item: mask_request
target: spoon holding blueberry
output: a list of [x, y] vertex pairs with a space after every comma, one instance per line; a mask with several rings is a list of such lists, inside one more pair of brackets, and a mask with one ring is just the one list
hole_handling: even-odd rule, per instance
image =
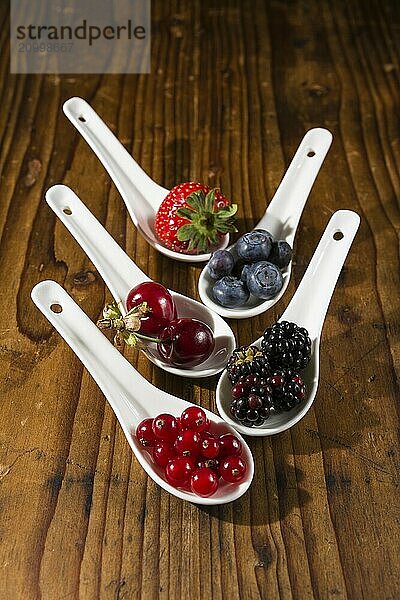
[[68, 344], [91, 374], [110, 404], [137, 459], [149, 476], [164, 489], [178, 498], [199, 504], [213, 505], [231, 502], [245, 493], [252, 481], [254, 470], [253, 457], [245, 441], [215, 414], [156, 388], [139, 373], [134, 368], [110, 342], [60, 285], [52, 281], [43, 281], [34, 287], [31, 294], [33, 301]]
[[115, 303], [106, 307], [99, 325], [103, 328], [113, 328], [116, 332], [116, 341], [137, 344], [154, 364], [171, 373], [186, 377], [207, 377], [222, 371], [230, 354], [236, 345], [233, 331], [220, 316], [199, 302], [167, 289], [162, 285], [149, 279], [128, 256], [71, 189], [64, 185], [55, 185], [46, 192], [46, 201], [91, 260], [113, 296]]
[[227, 246], [229, 242], [229, 233], [235, 231], [234, 218], [237, 208], [220, 191], [196, 182], [188, 182], [182, 183], [169, 190], [161, 186], [152, 180], [131, 156], [100, 117], [86, 101], [78, 97], [72, 97], [63, 104], [64, 113], [93, 150], [108, 173], [119, 191], [133, 222], [148, 243], [161, 253], [176, 260], [187, 262], [206, 262], [210, 257], [210, 252]]
[[219, 413], [225, 420], [243, 434], [253, 436], [266, 436], [282, 432], [293, 426], [308, 412], [316, 396], [319, 378], [320, 342], [322, 329], [329, 304], [338, 278], [359, 226], [360, 218], [357, 213], [347, 210], [339, 210], [333, 214], [323, 234], [297, 290], [279, 321], [265, 331], [264, 335], [249, 346], [236, 349], [230, 358], [217, 386], [216, 401]]
[[252, 317], [268, 310], [283, 296], [289, 283], [292, 265], [292, 247], [301, 216], [313, 185], [332, 141], [332, 135], [327, 129], [316, 128], [308, 131], [303, 138], [278, 188], [265, 213], [253, 231], [243, 235], [233, 246], [215, 252], [200, 274], [198, 285], [199, 294], [204, 304], [225, 318], [239, 319]]

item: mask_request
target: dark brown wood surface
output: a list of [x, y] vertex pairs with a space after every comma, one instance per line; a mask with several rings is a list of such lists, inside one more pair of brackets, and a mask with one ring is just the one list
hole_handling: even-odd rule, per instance
[[[333, 598], [394, 600], [400, 597], [399, 562], [399, 366], [400, 362], [399, 165], [399, 51], [400, 5], [396, 0], [212, 1], [152, 1], [152, 63], [150, 75], [9, 75], [8, 20], [5, 1], [0, 7], [0, 170], [0, 305], [3, 313], [0, 331], [0, 600], [81, 598], [248, 599]], [[94, 321], [109, 295], [90, 262], [43, 201], [47, 187], [60, 182], [70, 185], [146, 273], [169, 287], [196, 297], [199, 267], [174, 262], [157, 253], [137, 234], [118, 194], [96, 157], [63, 115], [62, 102], [74, 95], [82, 96], [93, 105], [147, 172], [166, 188], [190, 178], [218, 186], [239, 205], [242, 232], [259, 220], [303, 134], [314, 125], [328, 127], [335, 140], [307, 204], [296, 241], [294, 275], [288, 292], [269, 314], [231, 324], [241, 344], [250, 342], [284, 311], [331, 214], [340, 207], [358, 211], [363, 221], [332, 300], [323, 332], [320, 385], [315, 405], [298, 425], [280, 436], [250, 440], [257, 470], [249, 493], [231, 505], [207, 509], [179, 501], [158, 488], [139, 467], [108, 404], [77, 358], [32, 304], [29, 291], [39, 281], [50, 277], [63, 284]], [[195, 381], [168, 376], [133, 351], [126, 353], [140, 372], [159, 387], [215, 410], [214, 395], [217, 378]]]

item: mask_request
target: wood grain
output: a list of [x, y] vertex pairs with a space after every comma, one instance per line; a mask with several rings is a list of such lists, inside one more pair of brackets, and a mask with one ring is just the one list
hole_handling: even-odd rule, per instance
[[[152, 0], [152, 66], [150, 75], [9, 75], [8, 18], [5, 2], [0, 7], [0, 183], [0, 303], [5, 312], [0, 333], [0, 536], [1, 600], [70, 598], [217, 599], [399, 598], [399, 367], [400, 361], [399, 156], [399, 45], [400, 9], [396, 0], [301, 0], [164, 2]], [[93, 266], [42, 200], [46, 189], [59, 181], [71, 186], [149, 277], [196, 298], [199, 267], [175, 263], [151, 249], [134, 228], [115, 189], [98, 160], [62, 114], [61, 103], [73, 95], [82, 96], [93, 105], [147, 172], [166, 188], [189, 178], [218, 185], [239, 204], [240, 230], [247, 230], [260, 218], [305, 130], [322, 125], [334, 132], [334, 142], [307, 205], [296, 241], [294, 276], [287, 294], [271, 313], [231, 324], [241, 343], [249, 343], [283, 312], [333, 211], [347, 207], [361, 214], [362, 224], [333, 296], [323, 334], [320, 387], [314, 407], [294, 429], [276, 437], [250, 440], [257, 470], [249, 493], [231, 505], [209, 508], [185, 504], [161, 491], [140, 469], [108, 404], [82, 365], [30, 301], [30, 290], [38, 281], [50, 278], [62, 283], [94, 321], [109, 295]], [[215, 410], [215, 379], [194, 381], [172, 378], [131, 350], [125, 354], [145, 377], [161, 388]]]

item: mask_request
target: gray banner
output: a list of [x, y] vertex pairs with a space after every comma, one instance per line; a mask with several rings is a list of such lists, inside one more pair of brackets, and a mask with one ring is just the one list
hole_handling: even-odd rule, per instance
[[11, 0], [10, 59], [10, 73], [150, 73], [150, 64], [151, 7], [150, 0], [44, 0], [37, 2], [29, 0]]

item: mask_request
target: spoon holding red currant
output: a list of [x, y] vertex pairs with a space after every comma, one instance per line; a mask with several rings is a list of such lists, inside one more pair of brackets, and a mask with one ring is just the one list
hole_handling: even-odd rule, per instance
[[33, 301], [68, 344], [91, 374], [110, 404], [137, 459], [149, 476], [160, 486], [174, 496], [197, 504], [214, 505], [230, 502], [242, 496], [250, 486], [254, 472], [254, 461], [250, 450], [243, 438], [215, 414], [156, 388], [139, 373], [108, 340], [61, 286], [53, 281], [43, 281], [34, 287], [31, 294]]
[[128, 256], [71, 189], [63, 185], [55, 185], [46, 192], [46, 201], [91, 260], [113, 296], [115, 303], [105, 308], [104, 319], [100, 320], [100, 327], [116, 329], [116, 340], [134, 344], [138, 343], [145, 354], [154, 364], [171, 373], [186, 377], [208, 377], [223, 370], [228, 358], [235, 346], [235, 339], [232, 330], [220, 316], [200, 303], [181, 294], [167, 289], [162, 285], [149, 279]]
[[210, 252], [227, 247], [229, 241], [229, 232], [235, 232], [234, 218], [237, 208], [220, 191], [196, 182], [184, 182], [169, 190], [159, 185], [151, 179], [132, 157], [101, 118], [86, 101], [78, 97], [72, 97], [63, 104], [64, 113], [93, 150], [108, 173], [119, 191], [133, 222], [148, 243], [158, 251], [170, 258], [185, 262], [207, 262], [211, 256]]
[[217, 407], [221, 416], [238, 431], [248, 436], [265, 436], [283, 432], [301, 420], [313, 404], [317, 392], [319, 377], [319, 354], [321, 334], [327, 310], [339, 276], [359, 226], [360, 218], [357, 213], [347, 210], [339, 210], [333, 214], [312, 257], [308, 267], [290, 303], [277, 323], [266, 329], [263, 336], [249, 346], [236, 349], [229, 359], [227, 366], [218, 383], [216, 394]]

